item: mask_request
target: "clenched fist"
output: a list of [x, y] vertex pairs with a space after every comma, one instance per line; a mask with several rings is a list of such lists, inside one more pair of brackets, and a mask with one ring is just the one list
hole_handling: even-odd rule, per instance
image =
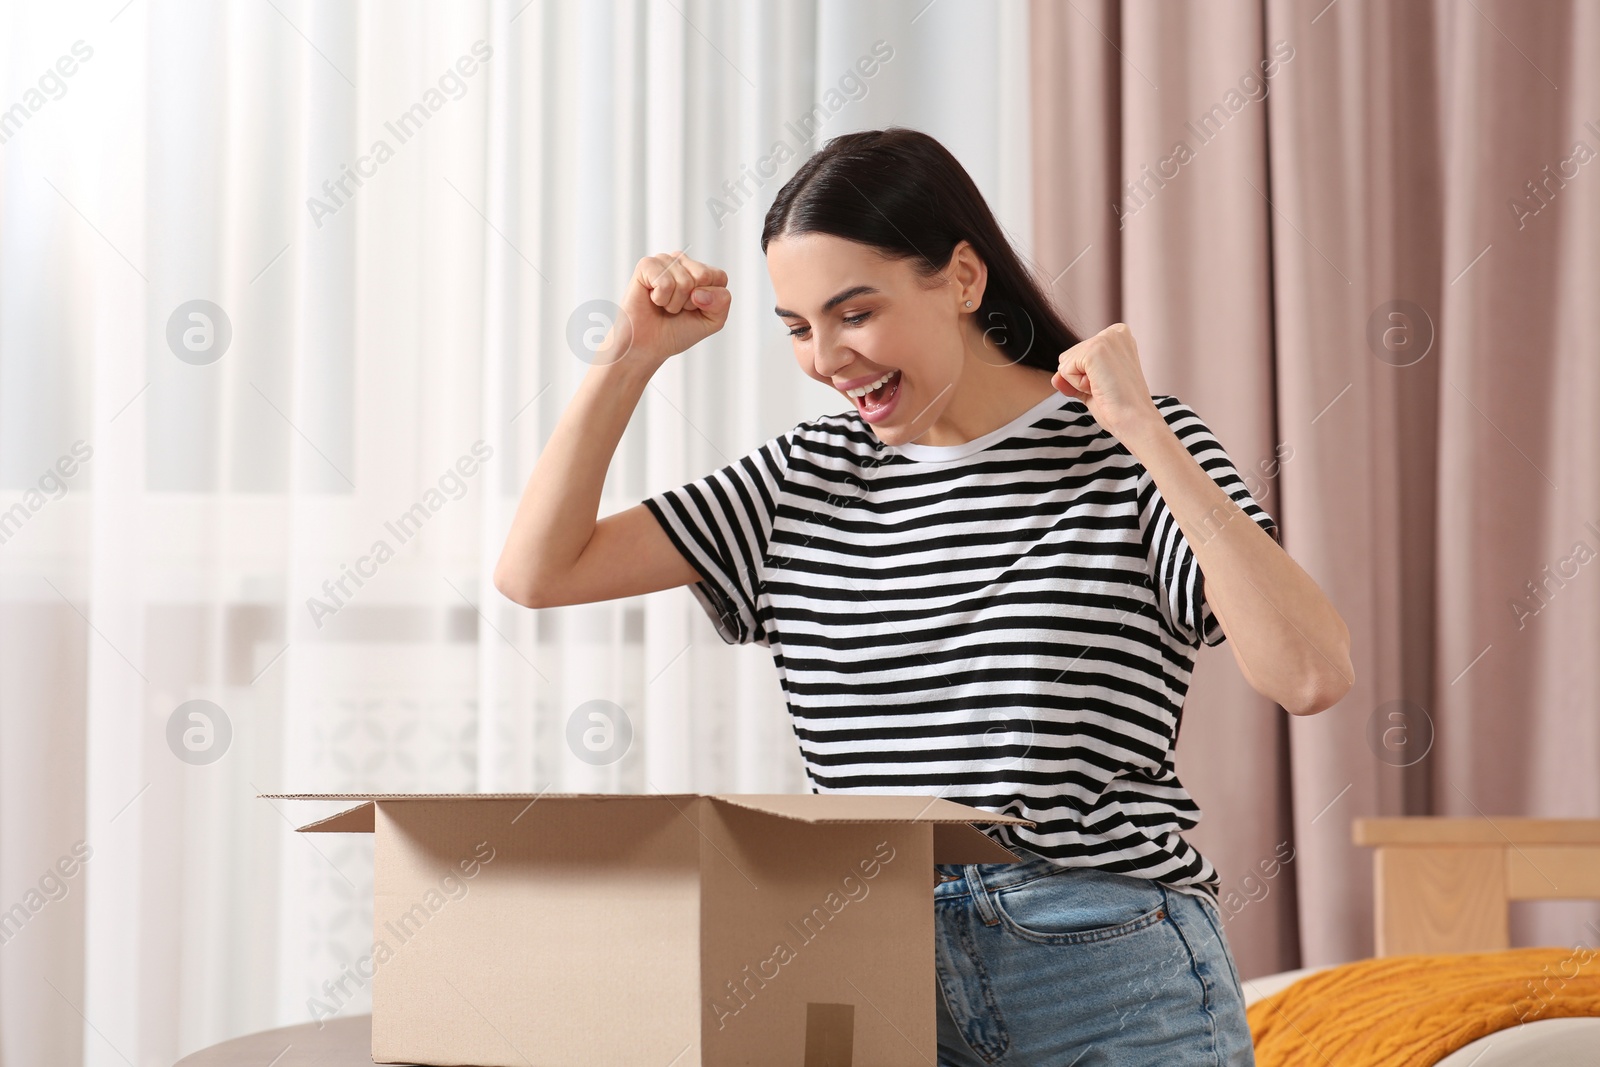
[[1124, 431], [1149, 422], [1151, 418], [1161, 421], [1142, 372], [1134, 339], [1127, 324], [1115, 323], [1060, 354], [1052, 385], [1067, 396], [1082, 400], [1092, 416], [1107, 431], [1120, 438]]
[[647, 256], [637, 262], [620, 304], [622, 314], [614, 322], [600, 348], [596, 362], [610, 362], [623, 358], [662, 361], [683, 351], [724, 327], [731, 304], [725, 271], [686, 257], [681, 251]]

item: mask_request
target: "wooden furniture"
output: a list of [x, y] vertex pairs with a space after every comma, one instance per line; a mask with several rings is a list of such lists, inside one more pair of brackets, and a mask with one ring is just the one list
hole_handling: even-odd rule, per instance
[[1509, 948], [1508, 903], [1513, 900], [1600, 899], [1600, 819], [1388, 817], [1354, 819], [1353, 843], [1374, 848], [1375, 914], [1375, 957], [1417, 953], [1493, 951]]
[[321, 1025], [309, 1023], [260, 1032], [230, 1040], [195, 1053], [180, 1060], [176, 1067], [283, 1067], [371, 1067], [371, 1015], [359, 1015], [327, 1021]]

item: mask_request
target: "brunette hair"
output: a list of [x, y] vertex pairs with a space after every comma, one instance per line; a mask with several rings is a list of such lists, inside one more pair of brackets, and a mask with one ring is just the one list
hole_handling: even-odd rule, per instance
[[911, 128], [891, 127], [838, 135], [809, 158], [778, 192], [765, 218], [761, 238], [762, 252], [778, 236], [818, 233], [835, 236], [874, 247], [884, 257], [910, 259], [919, 275], [930, 279], [948, 265], [957, 242], [968, 241], [987, 266], [987, 283], [977, 314], [988, 341], [1014, 361], [1055, 372], [1061, 353], [1081, 340], [1054, 305], [1048, 293], [1012, 247], [973, 180], [956, 158], [937, 139]]

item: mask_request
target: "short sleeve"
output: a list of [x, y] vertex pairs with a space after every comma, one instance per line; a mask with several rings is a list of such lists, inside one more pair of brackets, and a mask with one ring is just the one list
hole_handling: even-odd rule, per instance
[[[1137, 490], [1142, 539], [1161, 614], [1170, 628], [1191, 647], [1219, 645], [1227, 638], [1204, 596], [1204, 579], [1191, 546], [1164, 501], [1149, 471], [1141, 467]], [[1273, 518], [1257, 503], [1229, 457], [1208, 427], [1190, 407], [1173, 397], [1155, 397], [1155, 402], [1170, 427], [1202, 468], [1247, 515], [1277, 541], [1282, 541]]]
[[787, 469], [795, 430], [789, 430], [723, 468], [697, 480], [646, 498], [641, 502], [653, 514], [677, 549], [704, 578], [689, 587], [725, 643], [769, 645], [769, 633], [758, 607], [770, 535]]

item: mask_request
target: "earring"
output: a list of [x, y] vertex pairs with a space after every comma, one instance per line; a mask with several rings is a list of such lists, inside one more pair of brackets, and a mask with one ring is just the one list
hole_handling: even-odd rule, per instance
[[965, 303], [965, 306], [969, 308], [972, 307], [972, 301], [968, 299]]

